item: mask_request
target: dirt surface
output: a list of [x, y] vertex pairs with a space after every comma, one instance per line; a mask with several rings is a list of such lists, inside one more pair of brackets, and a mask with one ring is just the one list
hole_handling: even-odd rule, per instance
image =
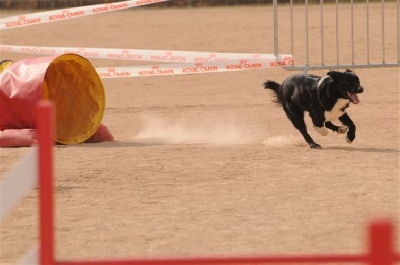
[[[305, 145], [301, 136], [288, 121], [282, 109], [272, 102], [272, 94], [261, 87], [266, 79], [281, 81], [293, 72], [278, 68], [239, 72], [177, 76], [105, 79], [107, 106], [103, 122], [115, 136], [116, 142], [55, 147], [56, 199], [56, 257], [60, 260], [112, 257], [116, 258], [205, 255], [242, 255], [288, 253], [357, 253], [366, 250], [365, 230], [367, 221], [377, 216], [390, 216], [399, 226], [399, 148], [400, 144], [399, 91], [400, 70], [396, 68], [355, 69], [366, 91], [360, 97], [361, 103], [350, 107], [348, 112], [357, 125], [357, 137], [350, 146], [342, 136], [331, 133], [326, 137], [319, 136], [312, 128], [310, 120], [306, 119], [312, 137], [325, 148], [313, 151]], [[137, 9], [18, 29], [1, 31], [1, 43], [16, 45], [123, 48], [194, 51], [273, 53], [273, 32], [271, 7], [245, 7], [157, 10]], [[1, 222], [1, 264], [14, 264], [38, 241], [37, 192], [33, 191]], [[388, 3], [386, 9], [386, 61], [396, 61], [396, 3]], [[371, 61], [379, 60], [381, 40], [379, 19], [380, 5], [371, 4]], [[30, 148], [0, 149], [0, 178], [4, 177]], [[326, 61], [336, 61], [333, 31], [334, 7], [330, 6], [325, 12], [326, 20]], [[318, 61], [319, 8], [312, 6], [309, 11], [312, 37], [309, 43], [313, 63]], [[282, 7], [280, 25], [280, 53], [290, 53], [288, 7]], [[365, 62], [365, 21], [361, 18], [357, 20], [355, 42], [356, 60]], [[341, 59], [349, 61], [350, 29], [341, 20], [340, 29]], [[299, 29], [295, 31], [295, 60], [304, 61], [304, 31]], [[95, 66], [133, 65], [134, 62], [91, 60]], [[34, 56], [1, 52], [1, 59], [17, 60]], [[295, 26], [301, 27], [303, 10], [300, 6], [296, 11]], [[348, 5], [340, 6], [341, 14], [348, 14]], [[356, 14], [363, 16], [363, 8], [357, 5]], [[314, 74], [325, 75], [327, 70], [317, 70]], [[3, 17], [15, 14], [2, 11]]]

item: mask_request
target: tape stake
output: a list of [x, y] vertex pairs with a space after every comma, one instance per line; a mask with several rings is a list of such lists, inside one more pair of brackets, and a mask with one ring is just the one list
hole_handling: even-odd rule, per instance
[[3, 180], [1, 183], [0, 188], [1, 207], [0, 208], [0, 220], [2, 220], [13, 207], [21, 200], [22, 200], [31, 189], [36, 187], [38, 182], [37, 179], [37, 148], [33, 147], [23, 158], [16, 167], [13, 168]]
[[169, 1], [170, 0], [128, 0], [130, 1], [125, 1], [110, 3], [76, 7], [65, 9], [50, 11], [40, 12], [23, 15], [1, 18], [0, 26], [0, 30], [24, 27], [34, 25], [78, 18], [86, 16], [93, 15], [122, 10], [130, 8], [152, 4]]

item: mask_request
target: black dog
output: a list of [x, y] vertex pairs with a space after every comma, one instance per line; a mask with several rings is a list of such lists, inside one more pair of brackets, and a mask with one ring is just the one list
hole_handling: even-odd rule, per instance
[[[328, 134], [327, 128], [340, 134], [346, 133], [346, 142], [351, 143], [355, 138], [356, 127], [346, 112], [346, 110], [349, 106], [350, 102], [356, 104], [360, 102], [356, 94], [364, 92], [357, 75], [351, 69], [344, 72], [331, 71], [324, 77], [312, 75], [298, 74], [288, 77], [281, 85], [273, 81], [268, 81], [264, 83], [264, 88], [273, 90], [276, 95], [276, 102], [282, 106], [288, 118], [301, 133], [311, 148], [322, 148], [319, 144], [315, 143], [307, 131], [306, 125], [304, 121], [304, 111], [309, 112], [313, 124], [318, 133], [324, 136]], [[332, 122], [338, 119], [344, 125], [336, 127]]]

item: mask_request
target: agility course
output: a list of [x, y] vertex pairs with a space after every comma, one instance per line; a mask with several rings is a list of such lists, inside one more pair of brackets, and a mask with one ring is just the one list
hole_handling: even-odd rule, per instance
[[[54, 252], [54, 189], [53, 184], [54, 180], [53, 169], [54, 122], [55, 120], [54, 103], [42, 101], [38, 103], [37, 107], [38, 117], [37, 121], [38, 137], [38, 142], [37, 155], [29, 158], [38, 166], [32, 166], [32, 170], [37, 172], [31, 173], [30, 177], [37, 180], [39, 191], [39, 243], [38, 248], [23, 261], [23, 264], [130, 264], [151, 264], [155, 265], [160, 264], [247, 264], [318, 263], [331, 263], [360, 262], [373, 265], [389, 265], [400, 261], [400, 254], [396, 254], [394, 248], [394, 235], [395, 231], [392, 223], [388, 220], [375, 220], [369, 224], [368, 239], [368, 252], [364, 254], [342, 255], [338, 254], [330, 255], [291, 255], [236, 257], [198, 257], [176, 258], [141, 259], [113, 259], [109, 258], [104, 260], [75, 260], [59, 261], [55, 259]], [[9, 201], [9, 197], [14, 197], [7, 190], [13, 189], [15, 193], [20, 193], [21, 188], [16, 183], [10, 184], [10, 179], [19, 178], [21, 182], [31, 182], [25, 177], [21, 177], [20, 175], [30, 171], [25, 169], [25, 172], [18, 170], [8, 175], [6, 179], [7, 183], [2, 183], [2, 205], [4, 208], [5, 201]], [[18, 167], [26, 167], [30, 162], [25, 162]], [[2, 208], [1, 219], [6, 214]]]
[[[363, 253], [366, 248], [363, 238], [366, 222], [376, 214], [391, 215], [398, 225], [398, 68], [357, 70], [366, 89], [371, 88], [361, 97], [362, 105], [349, 109], [358, 124], [358, 135], [353, 145], [347, 145], [342, 138], [334, 135], [321, 139], [326, 149], [316, 155], [303, 146], [281, 112], [271, 101], [271, 97], [260, 88], [265, 78], [281, 80], [289, 73], [279, 68], [207, 75], [193, 75], [104, 80], [107, 98], [105, 121], [118, 139], [112, 143], [55, 148], [56, 260], [74, 260], [113, 257], [117, 258], [136, 257], [246, 255], [285, 253], [290, 254]], [[106, 26], [100, 15], [83, 20], [91, 27], [104, 26], [105, 34], [77, 40], [74, 36], [88, 36], [88, 32], [78, 27], [78, 21], [62, 22], [64, 40], [59, 39], [60, 30], [53, 29], [58, 38], [42, 40], [26, 40], [27, 29], [1, 32], [4, 42], [30, 46], [109, 47], [206, 51], [210, 50], [223, 52], [270, 53], [272, 45], [271, 26], [270, 7], [232, 8], [189, 10], [138, 10], [105, 15], [112, 21], [138, 23], [144, 30], [130, 33], [130, 26]], [[36, 197], [33, 192], [2, 224], [2, 263], [13, 263], [36, 242]], [[8, 172], [28, 149], [1, 149], [1, 174]], [[29, 27], [29, 31], [39, 35], [52, 30], [50, 25]], [[395, 8], [389, 4], [386, 21], [396, 21]], [[109, 66], [110, 61], [92, 60], [96, 65]], [[12, 54], [14, 61], [28, 56]], [[207, 32], [192, 31], [194, 24], [198, 30], [207, 28]], [[141, 24], [149, 16], [153, 18], [151, 23]], [[396, 52], [389, 46], [388, 52], [396, 57]], [[235, 32], [227, 32], [226, 28], [235, 28]], [[8, 53], [2, 51], [2, 56], [11, 57]], [[165, 35], [158, 36], [161, 27]]]

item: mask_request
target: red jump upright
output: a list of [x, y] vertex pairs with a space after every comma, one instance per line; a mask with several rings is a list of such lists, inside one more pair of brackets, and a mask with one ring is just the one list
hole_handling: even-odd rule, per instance
[[39, 154], [38, 158], [39, 164], [38, 168], [39, 172], [39, 203], [40, 211], [39, 216], [40, 220], [39, 227], [40, 235], [39, 258], [39, 264], [54, 265], [54, 200], [53, 196], [54, 192], [53, 187], [53, 156], [54, 134], [54, 109], [53, 104], [49, 101], [41, 101], [36, 109], [37, 113], [37, 120], [38, 150]]

